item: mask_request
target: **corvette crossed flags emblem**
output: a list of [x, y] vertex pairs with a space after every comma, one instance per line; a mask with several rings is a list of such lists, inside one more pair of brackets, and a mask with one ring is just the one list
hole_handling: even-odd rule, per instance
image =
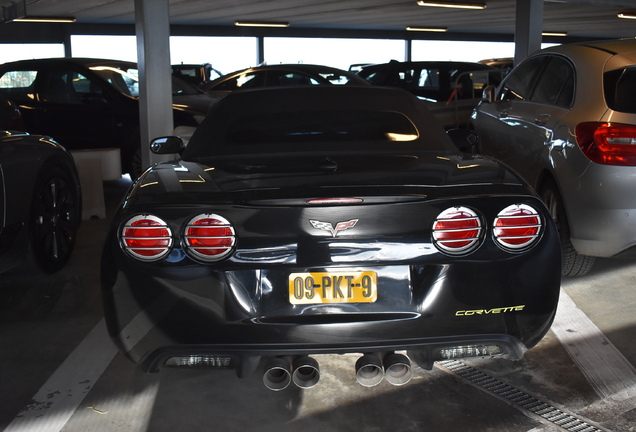
[[334, 238], [339, 232], [354, 227], [358, 221], [358, 219], [353, 219], [348, 221], [338, 222], [334, 228], [332, 224], [328, 222], [324, 222], [316, 220], [310, 220], [310, 222], [314, 228], [323, 230], [327, 231], [331, 233]]

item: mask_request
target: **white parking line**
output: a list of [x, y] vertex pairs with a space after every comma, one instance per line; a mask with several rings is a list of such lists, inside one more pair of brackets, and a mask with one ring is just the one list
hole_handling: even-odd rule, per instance
[[636, 370], [590, 319], [577, 306], [563, 289], [561, 293], [556, 317], [551, 329], [599, 396], [617, 401], [622, 401], [636, 397]]
[[5, 429], [5, 432], [59, 432], [74, 413], [84, 398], [115, 357], [117, 350], [108, 337], [103, 318], [66, 359], [50, 377], [34, 396], [32, 400]]

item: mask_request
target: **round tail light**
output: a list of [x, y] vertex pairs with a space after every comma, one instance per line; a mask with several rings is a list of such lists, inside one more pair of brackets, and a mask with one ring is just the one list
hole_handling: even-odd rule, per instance
[[191, 219], [186, 226], [184, 239], [186, 248], [192, 257], [208, 262], [220, 261], [231, 253], [236, 242], [235, 230], [229, 221], [222, 217], [214, 214], [202, 214]]
[[494, 235], [496, 240], [499, 245], [506, 249], [518, 250], [526, 248], [530, 246], [536, 242], [539, 236], [542, 225], [541, 217], [535, 209], [527, 205], [520, 204], [507, 207], [500, 212], [494, 222]]
[[477, 245], [481, 236], [482, 224], [477, 214], [471, 209], [464, 207], [454, 207], [446, 210], [439, 214], [433, 225], [433, 236], [434, 244], [442, 251], [453, 254], [459, 254], [468, 252], [474, 249]]
[[140, 260], [149, 262], [159, 260], [168, 254], [173, 243], [171, 231], [166, 222], [157, 217], [150, 215], [140, 215], [132, 218], [123, 226], [121, 233], [121, 243], [125, 251], [135, 258]]

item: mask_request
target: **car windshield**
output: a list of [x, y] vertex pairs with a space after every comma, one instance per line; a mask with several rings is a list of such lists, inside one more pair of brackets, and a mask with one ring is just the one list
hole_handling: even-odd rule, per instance
[[[90, 69], [113, 87], [119, 92], [135, 98], [139, 97], [139, 72], [137, 68], [129, 67], [121, 67], [113, 65], [100, 65], [90, 67]], [[196, 89], [182, 80], [173, 76], [172, 79], [172, 94], [194, 95], [200, 93]]]

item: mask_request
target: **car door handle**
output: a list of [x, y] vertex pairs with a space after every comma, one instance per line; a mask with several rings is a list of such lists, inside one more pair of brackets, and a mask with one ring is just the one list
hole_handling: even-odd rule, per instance
[[546, 124], [550, 118], [552, 116], [549, 114], [539, 114], [535, 119], [535, 124], [542, 126]]

